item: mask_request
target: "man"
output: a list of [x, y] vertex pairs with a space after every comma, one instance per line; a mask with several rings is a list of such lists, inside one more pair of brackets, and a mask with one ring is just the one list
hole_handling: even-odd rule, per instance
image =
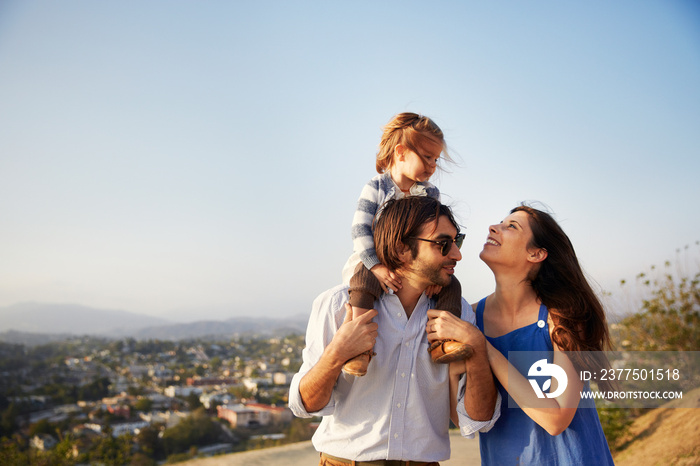
[[[339, 286], [323, 293], [315, 300], [308, 327], [302, 365], [290, 384], [289, 406], [297, 417], [324, 416], [313, 438], [313, 444], [321, 454], [321, 465], [367, 464], [376, 465], [436, 465], [450, 456], [448, 429], [451, 411], [448, 366], [432, 363], [426, 330], [427, 312], [434, 304], [423, 292], [431, 285], [445, 286], [451, 279], [456, 263], [461, 259], [460, 248], [462, 236], [449, 208], [428, 197], [408, 197], [386, 203], [373, 230], [378, 259], [401, 277], [402, 287], [395, 293], [384, 293], [375, 303], [375, 309], [353, 320], [348, 302], [347, 286]], [[500, 400], [487, 359], [485, 341], [480, 332], [474, 332], [473, 355], [465, 362], [467, 370], [463, 412], [459, 418], [463, 436], [469, 436], [479, 430], [488, 431], [498, 417]], [[364, 377], [359, 378], [342, 374], [342, 366], [350, 358], [374, 347], [377, 354]], [[474, 314], [470, 306], [462, 300], [462, 319], [474, 323]]]

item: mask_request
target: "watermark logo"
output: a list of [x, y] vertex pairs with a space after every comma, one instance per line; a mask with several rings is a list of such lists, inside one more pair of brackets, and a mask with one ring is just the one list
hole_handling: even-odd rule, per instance
[[[569, 352], [563, 351], [554, 353], [546, 351], [508, 351], [508, 380], [527, 380], [530, 386], [515, 384], [514, 390], [521, 386], [526, 392], [517, 395], [530, 394], [531, 388], [536, 396], [521, 397], [518, 404], [509, 393], [507, 403], [510, 408], [532, 408], [545, 407], [555, 398], [560, 407], [594, 409], [598, 407], [625, 408], [694, 408], [700, 411], [700, 405], [694, 402], [700, 392], [700, 351], [591, 351]], [[571, 369], [564, 370], [567, 360], [572, 364]]]
[[[568, 380], [566, 373], [560, 366], [552, 363], [548, 363], [546, 359], [540, 359], [531, 366], [528, 372], [528, 377], [543, 376], [551, 377], [546, 380], [541, 389], [536, 379], [527, 378], [529, 381], [538, 398], [554, 398], [560, 396], [565, 390], [567, 386]], [[553, 393], [545, 393], [551, 386], [552, 378], [557, 379], [558, 387]]]

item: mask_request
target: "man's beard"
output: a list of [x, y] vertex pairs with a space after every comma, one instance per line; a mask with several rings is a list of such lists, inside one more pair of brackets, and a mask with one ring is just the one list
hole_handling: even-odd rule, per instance
[[447, 261], [436, 266], [434, 265], [429, 265], [419, 261], [414, 262], [414, 272], [418, 275], [422, 276], [432, 284], [444, 287], [450, 284], [452, 279], [452, 275], [443, 273], [442, 267], [446, 265], [454, 266], [457, 263], [453, 261]]

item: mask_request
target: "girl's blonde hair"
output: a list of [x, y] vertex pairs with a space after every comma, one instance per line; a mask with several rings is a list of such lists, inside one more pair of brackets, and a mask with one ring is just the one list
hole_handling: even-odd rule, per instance
[[425, 138], [432, 142], [442, 146], [443, 159], [451, 160], [449, 156], [442, 131], [434, 121], [427, 117], [414, 113], [406, 112], [395, 115], [383, 128], [383, 132], [378, 151], [376, 161], [376, 168], [378, 173], [384, 173], [392, 166], [393, 160], [394, 149], [396, 145], [401, 144], [405, 146], [413, 152], [419, 153], [418, 147]]

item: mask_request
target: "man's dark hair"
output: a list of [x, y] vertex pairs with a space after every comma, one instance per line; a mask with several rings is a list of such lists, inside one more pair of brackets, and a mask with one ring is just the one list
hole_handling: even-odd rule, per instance
[[435, 227], [440, 216], [447, 216], [459, 233], [460, 229], [449, 207], [432, 198], [424, 196], [409, 196], [399, 199], [393, 199], [386, 202], [379, 213], [379, 218], [375, 220], [373, 233], [376, 251], [379, 261], [391, 270], [396, 270], [401, 267], [400, 252], [405, 244], [409, 247], [415, 259], [417, 252], [417, 241], [410, 238], [419, 236], [424, 225], [435, 220]]

